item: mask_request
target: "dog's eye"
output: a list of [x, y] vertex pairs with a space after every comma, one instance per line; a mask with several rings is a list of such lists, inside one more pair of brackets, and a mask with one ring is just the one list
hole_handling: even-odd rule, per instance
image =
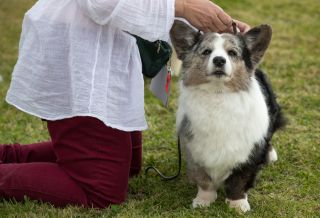
[[229, 50], [228, 53], [229, 56], [233, 57], [237, 56], [237, 52], [234, 50]]
[[204, 50], [202, 53], [202, 55], [206, 55], [204, 56], [211, 54], [212, 50], [208, 49]]

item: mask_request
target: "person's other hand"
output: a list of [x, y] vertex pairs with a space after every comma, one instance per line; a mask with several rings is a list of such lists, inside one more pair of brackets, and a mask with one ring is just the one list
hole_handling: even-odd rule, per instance
[[175, 4], [176, 10], [176, 16], [185, 18], [189, 23], [198, 29], [204, 32], [222, 32], [227, 30], [231, 27], [232, 23], [232, 18], [226, 13], [217, 5], [208, 0], [176, 0]]

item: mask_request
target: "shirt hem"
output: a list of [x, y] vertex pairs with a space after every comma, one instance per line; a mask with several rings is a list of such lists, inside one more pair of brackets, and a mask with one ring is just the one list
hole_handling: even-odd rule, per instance
[[136, 131], [143, 131], [148, 129], [148, 125], [146, 125], [139, 127], [126, 127], [119, 125], [113, 124], [108, 122], [100, 116], [94, 114], [88, 113], [80, 113], [65, 115], [58, 116], [54, 117], [50, 117], [42, 115], [29, 111], [18, 105], [12, 102], [7, 98], [6, 97], [6, 102], [11, 105], [24, 112], [42, 119], [53, 121], [70, 118], [78, 116], [88, 116], [96, 118], [103, 122], [106, 126], [123, 131], [129, 132]]

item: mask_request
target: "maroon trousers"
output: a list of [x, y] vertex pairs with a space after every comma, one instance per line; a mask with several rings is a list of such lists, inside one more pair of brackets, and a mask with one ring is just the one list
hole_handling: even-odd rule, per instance
[[49, 131], [51, 138], [51, 142], [46, 142], [21, 146], [20, 144], [8, 145], [0, 145], [0, 197], [8, 199], [13, 198], [20, 201], [26, 196], [33, 200], [40, 200], [44, 202], [48, 202], [56, 206], [76, 205], [88, 207], [104, 208], [111, 204], [118, 204], [124, 201], [127, 193], [129, 175], [131, 176], [139, 173], [141, 168], [141, 157], [142, 147], [141, 132], [127, 132], [107, 127], [104, 123], [97, 119], [90, 117], [75, 117], [56, 121], [47, 121]]

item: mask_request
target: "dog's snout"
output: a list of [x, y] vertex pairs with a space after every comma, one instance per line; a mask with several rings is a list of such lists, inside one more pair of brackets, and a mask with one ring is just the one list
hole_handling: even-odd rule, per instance
[[225, 65], [226, 61], [226, 59], [225, 58], [221, 56], [218, 56], [213, 59], [213, 63], [214, 63], [216, 67], [223, 67]]

